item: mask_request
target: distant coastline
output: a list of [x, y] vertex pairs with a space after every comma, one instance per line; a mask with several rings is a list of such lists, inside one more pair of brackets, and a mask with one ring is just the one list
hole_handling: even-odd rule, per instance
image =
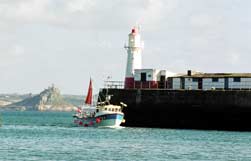
[[74, 111], [77, 107], [82, 106], [85, 96], [79, 95], [62, 95], [60, 94], [60, 90], [52, 85], [38, 94], [30, 94], [32, 93], [26, 94], [0, 94], [0, 110], [4, 110], [25, 111]]

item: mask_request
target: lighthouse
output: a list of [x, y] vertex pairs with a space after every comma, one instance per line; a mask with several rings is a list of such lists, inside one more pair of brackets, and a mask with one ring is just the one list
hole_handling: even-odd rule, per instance
[[124, 86], [126, 89], [135, 87], [134, 86], [134, 70], [137, 69], [141, 69], [142, 67], [142, 55], [143, 43], [141, 40], [140, 34], [139, 33], [139, 29], [138, 27], [134, 27], [131, 31], [128, 36], [128, 45], [125, 45], [125, 49], [127, 50], [127, 62], [125, 80], [125, 84]]

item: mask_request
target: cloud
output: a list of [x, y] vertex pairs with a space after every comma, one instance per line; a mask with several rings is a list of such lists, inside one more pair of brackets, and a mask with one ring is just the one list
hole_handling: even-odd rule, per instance
[[190, 22], [192, 26], [197, 27], [201, 27], [205, 28], [206, 27], [211, 27], [219, 24], [222, 20], [222, 16], [218, 15], [212, 15], [207, 13], [204, 13], [200, 14], [195, 14], [190, 17]]
[[[55, 25], [59, 27], [71, 27], [86, 28], [97, 27], [99, 26], [105, 28], [109, 23], [119, 26], [119, 24], [124, 25], [130, 25], [141, 24], [147, 26], [154, 26], [164, 20], [168, 13], [173, 11], [177, 6], [179, 1], [167, 0], [168, 1], [158, 0], [141, 0], [136, 2], [132, 0], [124, 1], [119, 0], [115, 1], [111, 0], [104, 1], [92, 0], [27, 0], [15, 0], [9, 1], [5, 0], [0, 2], [0, 21], [13, 25], [28, 24], [34, 23], [39, 24]], [[116, 12], [116, 15], [112, 14]], [[121, 23], [114, 23], [119, 22]]]
[[[202, 71], [209, 71], [213, 70], [223, 72], [227, 70], [242, 71], [243, 67], [247, 70], [251, 68], [249, 63], [251, 48], [251, 34], [250, 9], [251, 1], [221, 0], [212, 0], [208, 1], [192, 0], [104, 0], [0, 0], [0, 66], [1, 74], [10, 79], [0, 86], [3, 90], [8, 91], [7, 85], [13, 84], [13, 88], [22, 86], [28, 89], [39, 89], [43, 88], [48, 79], [60, 82], [66, 93], [81, 93], [79, 86], [83, 86], [83, 81], [88, 80], [90, 74], [99, 78], [106, 73], [123, 81], [126, 61], [126, 53], [123, 46], [131, 27], [137, 24], [142, 25], [142, 36], [145, 43], [145, 48], [143, 52], [143, 64], [149, 68], [167, 68], [171, 67], [173, 71], [183, 72], [190, 68]], [[15, 82], [18, 78], [24, 71], [28, 76], [24, 80]], [[31, 85], [32, 81], [39, 82], [39, 86]], [[96, 79], [101, 88], [103, 80]], [[8, 67], [9, 71], [3, 72]], [[72, 83], [73, 77], [76, 82]]]
[[97, 1], [91, 0], [70, 0], [72, 1], [68, 1], [66, 4], [67, 11], [71, 13], [82, 12], [89, 12], [94, 6], [95, 8], [96, 2]]
[[228, 53], [226, 57], [227, 57], [227, 61], [232, 65], [235, 65], [240, 63], [240, 54], [236, 52], [231, 52], [233, 53]]
[[22, 46], [15, 44], [16, 45], [11, 45], [7, 47], [5, 46], [1, 46], [0, 49], [1, 53], [0, 51], [0, 67], [9, 67], [13, 65], [17, 65], [17, 64], [22, 62], [24, 60], [23, 57], [24, 59], [25, 50]]
[[[60, 1], [58, 0], [12, 0], [11, 2], [7, 1], [1, 1], [0, 4], [0, 21], [2, 21], [6, 23], [14, 25], [31, 24], [52, 24], [65, 23], [65, 17], [67, 17], [68, 12], [65, 12], [66, 8], [67, 8], [67, 4], [65, 0]], [[73, 0], [67, 3], [72, 3], [77, 0]]]
[[167, 1], [159, 0], [148, 0], [144, 2], [143, 6], [143, 10], [137, 21], [137, 23], [138, 23], [147, 27], [152, 28], [155, 26], [155, 29], [158, 25], [157, 24], [163, 23], [164, 19], [167, 19], [174, 10], [177, 9], [177, 8], [179, 4], [179, 0], [173, 1], [175, 0], [165, 0]]
[[19, 21], [23, 21], [27, 22], [28, 21], [34, 21], [43, 19], [48, 18], [48, 13], [46, 13], [48, 7], [50, 2], [49, 0], [41, 0], [43, 1], [37, 0], [22, 0], [20, 1], [14, 0], [14, 2], [10, 3], [4, 2], [6, 3], [0, 3], [0, 8], [1, 18], [6, 20]]

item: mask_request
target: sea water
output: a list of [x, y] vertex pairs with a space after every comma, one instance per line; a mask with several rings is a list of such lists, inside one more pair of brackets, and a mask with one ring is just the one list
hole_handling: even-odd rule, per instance
[[158, 160], [213, 160], [217, 161], [224, 160], [251, 160], [251, 132], [246, 132], [209, 131], [189, 130], [146, 128], [131, 128], [127, 127], [117, 129], [85, 127], [75, 127], [72, 123], [72, 113], [52, 112], [1, 112], [2, 118], [2, 127], [0, 127], [0, 160], [81, 160], [149, 160], [153, 161]]

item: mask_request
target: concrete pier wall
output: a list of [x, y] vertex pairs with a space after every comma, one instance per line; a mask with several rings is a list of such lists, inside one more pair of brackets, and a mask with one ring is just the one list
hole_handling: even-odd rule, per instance
[[[112, 95], [111, 99], [111, 103], [116, 104], [123, 102], [129, 106], [124, 109], [125, 117], [126, 121], [125, 126], [150, 127], [173, 128], [196, 129], [235, 130], [240, 130], [251, 131], [251, 91], [222, 91], [212, 90], [208, 91], [194, 90], [158, 90], [150, 89], [152, 90], [132, 89], [109, 89], [107, 94]], [[99, 94], [100, 98], [103, 99], [107, 91], [105, 88]]]

